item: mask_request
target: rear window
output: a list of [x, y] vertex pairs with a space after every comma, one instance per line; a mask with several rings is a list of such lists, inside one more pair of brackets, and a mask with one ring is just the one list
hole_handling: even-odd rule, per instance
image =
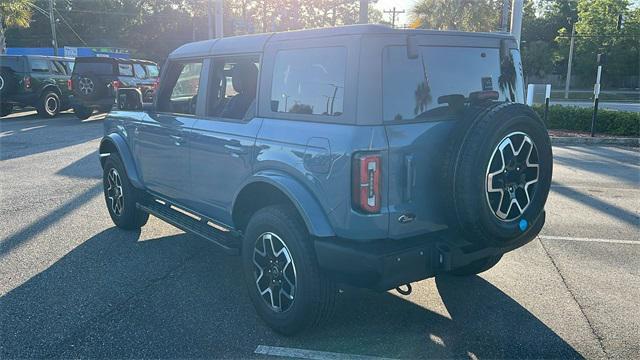
[[23, 59], [22, 57], [12, 56], [0, 56], [0, 67], [4, 70], [11, 70], [15, 72], [22, 72], [23, 70]]
[[146, 71], [145, 71], [144, 67], [140, 64], [134, 64], [133, 67], [134, 67], [135, 77], [139, 79], [146, 79], [147, 77]]
[[113, 64], [110, 62], [76, 62], [74, 68], [74, 73], [83, 74], [91, 73], [98, 75], [111, 75], [114, 73]]
[[272, 85], [271, 98], [271, 109], [275, 112], [319, 115], [330, 116], [340, 116], [343, 112], [343, 103], [347, 53], [346, 48], [340, 47], [320, 48], [288, 50], [279, 51], [276, 56]]
[[158, 77], [159, 75], [159, 70], [157, 66], [155, 65], [145, 65], [145, 67], [147, 70], [148, 76], [152, 78]]
[[486, 91], [498, 91], [500, 101], [522, 102], [521, 68], [514, 66], [515, 59], [519, 63], [519, 57], [514, 59], [513, 53], [508, 54], [509, 59], [503, 59], [502, 70], [499, 48], [424, 47], [420, 47], [418, 58], [408, 59], [405, 46], [393, 46], [385, 48], [383, 56], [383, 112], [385, 121], [437, 120], [455, 117], [464, 107], [472, 93]]

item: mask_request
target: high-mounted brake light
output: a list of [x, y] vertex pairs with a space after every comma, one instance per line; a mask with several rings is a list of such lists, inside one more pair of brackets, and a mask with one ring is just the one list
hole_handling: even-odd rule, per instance
[[25, 89], [30, 89], [32, 85], [31, 80], [32, 80], [30, 76], [25, 76], [23, 79], [23, 84]]
[[67, 82], [67, 87], [69, 91], [72, 91], [73, 89], [73, 83], [72, 79], [68, 79]]
[[380, 186], [381, 170], [381, 159], [379, 154], [363, 153], [354, 155], [352, 175], [353, 179], [352, 202], [354, 209], [368, 213], [379, 213], [381, 206]]

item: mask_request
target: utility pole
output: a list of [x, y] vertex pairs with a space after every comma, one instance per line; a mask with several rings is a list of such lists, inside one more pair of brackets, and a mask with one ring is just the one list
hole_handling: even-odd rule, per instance
[[360, 0], [359, 3], [360, 3], [359, 12], [359, 19], [358, 23], [361, 24], [367, 24], [368, 22], [368, 6], [369, 0]]
[[512, 0], [511, 24], [510, 28], [512, 33], [515, 37], [519, 48], [520, 45], [521, 33], [522, 24], [523, 8], [523, 0]]
[[575, 24], [569, 17], [568, 19], [572, 27], [569, 54], [567, 71], [565, 87], [564, 96], [565, 100], [569, 98], [569, 93], [571, 77], [572, 65], [573, 56], [575, 39]]
[[395, 24], [396, 16], [397, 15], [405, 13], [405, 10], [396, 10], [396, 6], [395, 8], [394, 6], [392, 10], [384, 10], [383, 12], [387, 14], [391, 14], [392, 16], [392, 27], [395, 28]]
[[218, 38], [222, 38], [223, 36], [223, 0], [215, 0], [215, 37]]
[[506, 32], [508, 31], [508, 21], [510, 9], [510, 1], [508, 0], [503, 0], [502, 11], [501, 19], [500, 28], [501, 31]]
[[207, 0], [207, 7], [208, 27], [208, 39], [210, 39], [214, 38], [213, 31], [213, 20], [212, 13], [213, 13], [211, 1], [214, 1], [212, 0]]
[[56, 0], [49, 0], [49, 15], [50, 23], [52, 34], [52, 44], [54, 57], [58, 55], [58, 45], [56, 35], [55, 23], [54, 14], [54, 1]]

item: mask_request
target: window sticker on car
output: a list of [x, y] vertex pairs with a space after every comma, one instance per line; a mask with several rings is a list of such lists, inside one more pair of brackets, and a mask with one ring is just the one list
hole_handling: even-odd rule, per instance
[[492, 78], [490, 77], [483, 77], [481, 81], [482, 81], [482, 87], [483, 91], [486, 91], [493, 90], [492, 82]]

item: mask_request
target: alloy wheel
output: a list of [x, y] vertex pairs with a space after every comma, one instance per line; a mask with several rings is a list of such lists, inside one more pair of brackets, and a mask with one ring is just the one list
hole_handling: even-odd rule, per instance
[[4, 87], [5, 82], [3, 77], [1, 75], [0, 78], [0, 92]]
[[85, 77], [80, 79], [79, 84], [79, 88], [80, 92], [84, 95], [88, 95], [92, 93], [94, 90], [94, 84], [92, 80], [88, 78]]
[[265, 232], [258, 237], [255, 242], [253, 257], [255, 281], [256, 286], [260, 295], [270, 309], [276, 312], [284, 312], [290, 309], [294, 301], [297, 284], [297, 279], [296, 268], [290, 251], [287, 246], [278, 235], [271, 232]]
[[58, 109], [58, 103], [57, 99], [53, 96], [50, 96], [46, 98], [45, 103], [45, 109], [49, 115], [55, 115]]
[[110, 209], [114, 215], [121, 216], [124, 205], [124, 198], [121, 178], [118, 172], [115, 168], [110, 168], [107, 178], [107, 182], [108, 186], [107, 191], [107, 197], [110, 202]]
[[520, 218], [529, 206], [534, 196], [539, 178], [539, 168], [538, 151], [534, 142], [525, 132], [513, 132], [504, 137], [498, 144], [494, 150], [486, 172], [486, 199], [495, 216], [501, 221], [512, 221]]

